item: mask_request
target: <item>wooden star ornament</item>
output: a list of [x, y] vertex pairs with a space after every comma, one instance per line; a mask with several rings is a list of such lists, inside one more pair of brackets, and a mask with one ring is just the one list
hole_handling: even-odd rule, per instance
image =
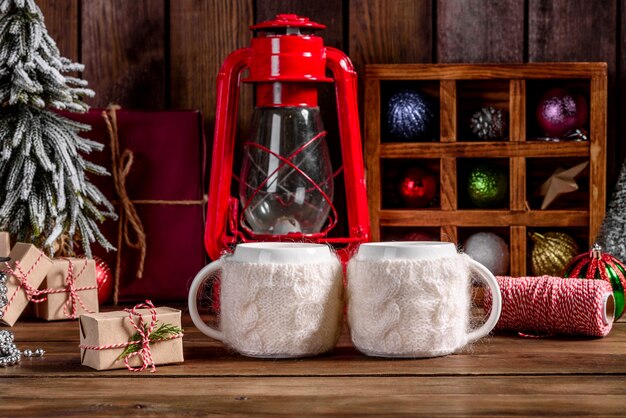
[[581, 173], [587, 166], [589, 163], [588, 161], [579, 164], [567, 169], [559, 168], [543, 183], [540, 189], [540, 195], [544, 197], [541, 207], [542, 210], [546, 209], [559, 195], [576, 191], [579, 187], [574, 178]]

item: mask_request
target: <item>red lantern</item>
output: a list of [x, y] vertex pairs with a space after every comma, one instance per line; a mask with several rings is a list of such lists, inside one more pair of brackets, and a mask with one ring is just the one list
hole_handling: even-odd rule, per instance
[[[369, 238], [369, 224], [356, 93], [357, 85], [356, 74], [348, 57], [340, 51], [323, 45], [323, 40], [314, 33], [325, 26], [295, 15], [283, 14], [270, 21], [251, 26], [256, 35], [250, 46], [230, 53], [220, 70], [217, 81], [217, 105], [211, 175], [205, 236], [205, 245], [210, 257], [216, 259], [236, 242], [298, 240], [346, 245], [343, 249], [344, 254]], [[317, 100], [317, 84], [335, 81], [335, 87], [347, 205], [349, 237], [329, 238], [328, 234], [339, 220], [332, 202], [334, 190], [333, 177], [339, 171], [332, 168]], [[254, 83], [256, 90], [256, 104], [252, 119], [251, 135], [243, 142], [242, 165], [238, 178], [233, 172], [238, 99], [241, 81]], [[239, 197], [231, 196], [233, 178], [239, 181]], [[249, 75], [242, 81], [242, 72], [247, 69]], [[334, 78], [325, 76], [328, 69]]]

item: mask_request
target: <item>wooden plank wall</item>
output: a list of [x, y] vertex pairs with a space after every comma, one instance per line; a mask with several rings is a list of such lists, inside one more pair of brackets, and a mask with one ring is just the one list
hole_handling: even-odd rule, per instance
[[[251, 34], [246, 27], [253, 22], [268, 19], [278, 12], [300, 13], [329, 26], [323, 35], [327, 44], [345, 50], [351, 57], [359, 71], [368, 63], [460, 62], [607, 61], [609, 66], [609, 135], [608, 188], [612, 188], [626, 151], [621, 135], [626, 132], [626, 119], [621, 116], [626, 106], [626, 0], [317, 0], [37, 0], [45, 15], [48, 28], [65, 55], [86, 63], [84, 76], [97, 93], [92, 106], [104, 106], [113, 101], [130, 108], [199, 108], [205, 115], [210, 139], [215, 105], [215, 76], [227, 53], [248, 44]], [[322, 93], [322, 105], [332, 109], [332, 89], [324, 89]], [[241, 108], [250, 108], [252, 101], [251, 92], [245, 92]], [[336, 114], [329, 112], [324, 116], [329, 129], [336, 121]], [[239, 122], [243, 127], [248, 113], [244, 112]]]

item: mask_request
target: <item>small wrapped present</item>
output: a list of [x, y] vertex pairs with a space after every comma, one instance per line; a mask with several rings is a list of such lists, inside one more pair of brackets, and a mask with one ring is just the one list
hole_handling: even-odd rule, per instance
[[24, 243], [16, 243], [9, 255], [10, 261], [2, 263], [3, 272], [0, 276], [0, 321], [10, 327], [15, 324], [30, 301], [40, 303], [41, 301], [38, 289], [52, 264], [51, 260], [42, 252], [33, 245]]
[[10, 236], [8, 232], [0, 232], [0, 257], [8, 257], [10, 253], [11, 249], [10, 244]]
[[126, 368], [132, 371], [142, 371], [149, 367], [152, 372], [156, 371], [156, 365], [183, 362], [183, 331], [181, 327], [181, 310], [164, 307], [155, 308], [151, 301], [147, 301], [130, 309], [104, 313], [81, 315], [79, 320], [80, 334], [81, 364], [99, 370]]
[[39, 296], [45, 296], [45, 300], [35, 305], [35, 316], [48, 321], [70, 319], [77, 319], [81, 314], [90, 313], [97, 313], [99, 310], [95, 260], [91, 260], [75, 258], [54, 259], [39, 291]]

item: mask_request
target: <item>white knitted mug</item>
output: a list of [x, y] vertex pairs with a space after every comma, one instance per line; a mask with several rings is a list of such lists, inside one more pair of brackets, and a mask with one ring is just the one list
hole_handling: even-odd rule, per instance
[[[333, 348], [340, 334], [342, 318], [342, 266], [336, 255], [326, 245], [301, 243], [249, 243], [238, 245], [232, 254], [211, 263], [199, 272], [191, 285], [188, 302], [191, 318], [198, 329], [208, 336], [220, 340], [244, 355], [255, 357], [279, 358], [302, 357], [323, 353]], [[211, 327], [200, 318], [197, 306], [197, 294], [204, 282], [221, 269], [220, 296], [220, 331]]]
[[[453, 353], [467, 344], [488, 334], [496, 324], [501, 312], [501, 296], [495, 277], [482, 265], [466, 255], [458, 254], [454, 244], [441, 242], [385, 242], [362, 244], [359, 248], [357, 255], [350, 260], [347, 271], [348, 320], [350, 327], [352, 341], [357, 349], [367, 355], [387, 357], [432, 357]], [[489, 287], [493, 296], [493, 306], [490, 315], [482, 326], [475, 330], [470, 330], [471, 288], [472, 273], [481, 278]]]

